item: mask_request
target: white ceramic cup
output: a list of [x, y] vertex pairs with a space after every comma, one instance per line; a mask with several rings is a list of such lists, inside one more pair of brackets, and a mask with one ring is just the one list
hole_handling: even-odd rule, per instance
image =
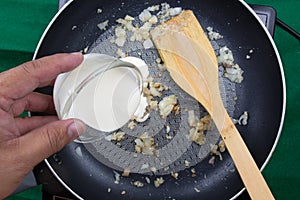
[[141, 60], [137, 58], [127, 58], [128, 62], [103, 54], [86, 54], [82, 63], [75, 69], [69, 72], [59, 75], [56, 80], [54, 87], [53, 95], [55, 107], [59, 119], [63, 119], [76, 118], [81, 120], [88, 125], [87, 133], [81, 136], [75, 141], [83, 143], [92, 142], [106, 136], [108, 132], [112, 132], [122, 127], [128, 122], [139, 107], [142, 95], [143, 79], [143, 75], [145, 75], [145, 63]]

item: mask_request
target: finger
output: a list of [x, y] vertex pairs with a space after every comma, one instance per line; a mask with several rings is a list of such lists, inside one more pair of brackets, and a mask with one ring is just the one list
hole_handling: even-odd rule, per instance
[[38, 128], [47, 124], [58, 120], [57, 116], [33, 116], [35, 117], [25, 118], [19, 118], [15, 119], [16, 124], [18, 128], [20, 136], [21, 135], [23, 135], [28, 132], [33, 130], [34, 129]]
[[20, 99], [16, 100], [11, 106], [10, 112], [16, 117], [23, 113], [22, 112], [26, 111], [39, 112], [43, 112], [49, 114], [54, 114], [56, 113], [55, 110], [52, 96], [47, 95], [39, 93], [33, 92]]
[[19, 138], [19, 146], [22, 151], [20, 153], [24, 160], [30, 160], [31, 164], [36, 165], [44, 159], [55, 153], [63, 148], [67, 144], [75, 139], [80, 135], [81, 135], [85, 132], [86, 128], [85, 124], [79, 120], [69, 119], [71, 120], [62, 120], [53, 122], [45, 125], [39, 128], [35, 129]]
[[78, 53], [74, 54], [57, 54], [39, 59], [29, 62], [23, 64], [17, 67], [0, 74], [0, 83], [1, 93], [4, 97], [12, 99], [16, 99], [20, 98], [24, 96], [38, 87], [42, 87], [48, 85], [58, 74], [72, 70], [82, 62], [83, 58], [82, 53]]

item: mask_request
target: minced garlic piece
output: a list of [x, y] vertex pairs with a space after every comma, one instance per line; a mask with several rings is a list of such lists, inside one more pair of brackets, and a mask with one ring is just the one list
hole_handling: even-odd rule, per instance
[[219, 150], [221, 153], [225, 151], [226, 149], [226, 148], [225, 144], [223, 140], [221, 140], [218, 144]]
[[149, 137], [147, 132], [146, 132], [139, 137], [140, 138], [135, 139], [135, 149], [137, 153], [142, 153], [148, 155], [152, 155], [157, 152], [156, 151], [154, 143], [154, 139], [153, 137]]
[[229, 67], [229, 68], [233, 66], [234, 59], [233, 56], [232, 52], [227, 46], [223, 46], [225, 47], [220, 48], [219, 52], [219, 56], [217, 57], [218, 61], [218, 63], [223, 65], [225, 67]]
[[170, 126], [168, 124], [166, 127], [166, 133], [169, 133], [170, 131]]
[[130, 121], [128, 124], [128, 128], [132, 130], [138, 125], [133, 121]]
[[176, 173], [172, 172], [171, 175], [173, 178], [177, 180], [179, 175], [176, 171]]
[[193, 110], [189, 110], [188, 113], [188, 122], [191, 127], [192, 127], [189, 132], [189, 136], [192, 141], [200, 145], [201, 145], [205, 144], [206, 140], [206, 138], [204, 134], [204, 131], [209, 130], [211, 127], [211, 119], [210, 115], [207, 115], [203, 117], [199, 120], [199, 119], [195, 114]]
[[191, 128], [193, 129], [190, 129], [189, 134], [190, 139], [194, 142], [200, 145], [201, 145], [205, 144], [206, 140], [206, 138], [203, 132], [204, 131], [200, 131], [195, 128]]
[[125, 168], [122, 175], [124, 177], [128, 177], [130, 173], [131, 169], [130, 171], [130, 168]]
[[239, 117], [238, 122], [241, 126], [242, 125], [246, 126], [248, 123], [248, 116], [249, 116], [247, 111], [243, 111], [245, 112]]
[[150, 107], [150, 109], [155, 110], [157, 111], [158, 109], [158, 101], [154, 100], [155, 101], [150, 101], [149, 105]]
[[156, 178], [156, 180], [154, 182], [154, 186], [157, 188], [166, 181], [162, 178], [164, 177], [159, 177], [161, 178]]
[[224, 77], [228, 78], [231, 81], [237, 83], [241, 83], [243, 81], [243, 77], [242, 75], [244, 71], [240, 68], [238, 64], [236, 64], [229, 68], [226, 68], [224, 73]]
[[119, 142], [125, 139], [125, 132], [114, 132], [112, 135], [112, 136], [111, 140]]
[[195, 168], [191, 168], [192, 177], [195, 177], [196, 176], [196, 172]]
[[171, 140], [173, 137], [169, 135], [166, 135], [166, 139]]
[[190, 162], [186, 160], [184, 161], [185, 167], [189, 167], [190, 166]]
[[149, 177], [145, 177], [145, 179], [146, 183], [150, 184], [151, 182]]
[[150, 171], [154, 173], [158, 172], [156, 171], [158, 170], [154, 167], [150, 167]]
[[166, 118], [173, 110], [174, 107], [177, 103], [177, 97], [174, 95], [169, 95], [171, 96], [167, 96], [162, 99], [159, 103], [160, 114], [162, 118]]
[[107, 20], [103, 22], [98, 24], [99, 25], [97, 25], [100, 30], [106, 30], [107, 26], [108, 26], [109, 20]]
[[[227, 149], [226, 148], [225, 144], [223, 140], [222, 140], [216, 145], [210, 144], [211, 149], [210, 152], [213, 155], [219, 156], [220, 160], [223, 160], [221, 152], [223, 152]], [[214, 160], [216, 158], [212, 158], [210, 159], [214, 159], [210, 161], [209, 160], [210, 165], [213, 161], [214, 164]]]
[[114, 176], [115, 180], [114, 182], [115, 184], [119, 184], [120, 178], [120, 174], [118, 172], [114, 171], [112, 172], [114, 172]]
[[219, 33], [214, 31], [212, 27], [207, 27], [208, 35], [211, 41], [212, 40], [218, 40], [223, 38], [223, 36]]
[[144, 184], [143, 183], [139, 181], [136, 181], [132, 184], [135, 186], [140, 188], [144, 186]]

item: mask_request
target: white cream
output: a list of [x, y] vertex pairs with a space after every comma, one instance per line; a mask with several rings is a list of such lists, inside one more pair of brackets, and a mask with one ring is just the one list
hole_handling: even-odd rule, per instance
[[[136, 117], [136, 121], [141, 122], [143, 122], [147, 120], [150, 114], [148, 113], [146, 113], [146, 107], [148, 106], [147, 99], [147, 98], [142, 95], [141, 94], [140, 101], [140, 102], [134, 114], [132, 114]], [[147, 65], [142, 59], [134, 57], [126, 57], [121, 59], [121, 60], [124, 61], [131, 63], [137, 67], [140, 71], [142, 75], [143, 79], [143, 81], [146, 80], [149, 75], [149, 70]]]
[[[125, 125], [131, 118], [134, 115], [142, 120], [146, 120], [146, 116], [144, 116], [145, 110], [147, 106], [146, 98], [143, 97], [141, 91], [141, 81], [135, 70], [126, 66], [110, 69], [102, 73], [91, 78], [82, 88], [74, 98], [68, 99], [80, 85], [87, 78], [88, 74], [110, 62], [109, 60], [114, 58], [107, 56], [101, 57], [100, 54], [85, 55], [84, 61], [79, 67], [72, 71], [64, 74], [58, 77], [54, 89], [54, 100], [58, 115], [61, 119], [76, 118], [83, 120], [86, 124], [95, 129], [107, 132], [113, 131]], [[127, 57], [121, 60], [123, 61], [131, 63], [139, 69], [143, 77], [146, 78], [149, 74], [148, 68], [144, 61], [138, 58], [131, 57]], [[67, 103], [71, 101], [71, 107], [66, 107]]]

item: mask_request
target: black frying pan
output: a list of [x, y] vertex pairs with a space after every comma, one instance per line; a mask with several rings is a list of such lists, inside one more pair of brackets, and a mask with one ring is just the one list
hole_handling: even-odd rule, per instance
[[[205, 0], [185, 0], [181, 2], [176, 0], [166, 0], [172, 7], [178, 6], [193, 10], [203, 27], [211, 26], [224, 35], [225, 44], [231, 48], [235, 56], [236, 62], [240, 64], [245, 72], [245, 80], [236, 88], [239, 99], [238, 99], [234, 115], [238, 116], [246, 109], [250, 114], [249, 124], [238, 128], [259, 167], [264, 167], [271, 155], [278, 141], [283, 121], [285, 106], [285, 82], [280, 59], [278, 53], [267, 32], [246, 5], [241, 1]], [[131, 174], [130, 178], [122, 179], [122, 184], [114, 184], [114, 175], [111, 169], [99, 162], [90, 155], [81, 144], [71, 143], [60, 152], [46, 160], [50, 168], [60, 181], [76, 196], [85, 199], [221, 199], [231, 199], [242, 190], [243, 186], [237, 171], [232, 172], [234, 164], [227, 152], [223, 156], [223, 161], [219, 161], [213, 166], [207, 164], [209, 157], [195, 167], [198, 174], [196, 183], [189, 170], [185, 170], [180, 173], [180, 178], [176, 181], [168, 175], [163, 178], [167, 181], [157, 189], [151, 184], [139, 189], [131, 185], [131, 181], [142, 177], [138, 174]], [[126, 15], [137, 16], [141, 11], [149, 6], [161, 3], [157, 0], [143, 1], [130, 1], [124, 2], [117, 0], [104, 1], [94, 0], [75, 0], [66, 7], [52, 22], [45, 33], [36, 51], [35, 58], [41, 57], [59, 52], [72, 52], [81, 50], [93, 44], [102, 33], [96, 25], [107, 18], [112, 26], [115, 20]], [[81, 146], [83, 158], [79, 158], [74, 150], [77, 146]], [[254, 54], [250, 60], [244, 59], [250, 49], [254, 49]], [[101, 15], [97, 14], [98, 7], [104, 11]], [[194, 187], [200, 189], [199, 193], [194, 191]], [[122, 190], [126, 190], [126, 195], [121, 195]], [[110, 187], [112, 192], [107, 192]], [[78, 27], [72, 30], [74, 26]]]

